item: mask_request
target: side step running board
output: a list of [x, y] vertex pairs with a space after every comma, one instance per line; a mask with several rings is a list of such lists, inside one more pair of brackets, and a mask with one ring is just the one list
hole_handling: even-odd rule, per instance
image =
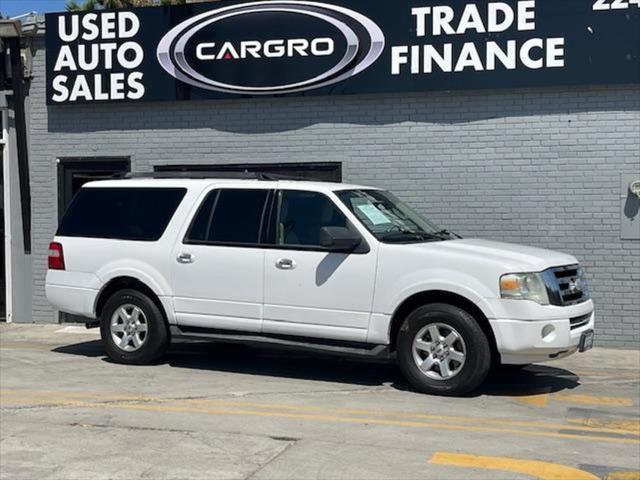
[[301, 337], [260, 334], [193, 327], [170, 325], [172, 338], [211, 340], [228, 343], [254, 344], [254, 345], [297, 350], [314, 351], [342, 356], [364, 357], [385, 360], [390, 358], [390, 353], [387, 345], [381, 345], [342, 341], [338, 341]]

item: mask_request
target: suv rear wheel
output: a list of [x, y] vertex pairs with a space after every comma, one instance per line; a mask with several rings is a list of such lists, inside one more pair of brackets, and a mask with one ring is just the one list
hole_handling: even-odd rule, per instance
[[491, 352], [487, 338], [474, 317], [461, 308], [449, 304], [435, 303], [419, 307], [407, 316], [399, 331], [397, 341], [397, 357], [399, 366], [408, 381], [419, 391], [424, 393], [444, 395], [461, 395], [474, 390], [485, 380], [491, 365]]
[[151, 363], [159, 359], [165, 352], [169, 342], [169, 338], [165, 321], [162, 313], [155, 303], [146, 295], [139, 291], [131, 289], [119, 290], [109, 298], [104, 307], [101, 317], [101, 335], [107, 354], [110, 359], [119, 363], [134, 364], [144, 364]]

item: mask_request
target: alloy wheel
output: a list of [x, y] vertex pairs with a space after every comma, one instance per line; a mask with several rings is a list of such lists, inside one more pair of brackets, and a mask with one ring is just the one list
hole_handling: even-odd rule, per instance
[[460, 333], [450, 326], [442, 323], [433, 323], [424, 327], [418, 332], [413, 341], [412, 352], [414, 360], [419, 370], [428, 377], [435, 380], [448, 380], [456, 376], [463, 368], [466, 358], [466, 345]]
[[118, 308], [112, 315], [110, 325], [110, 331], [114, 344], [120, 349], [127, 352], [132, 352], [141, 348], [147, 339], [148, 333], [148, 325], [146, 316], [140, 307], [130, 304], [125, 304]]

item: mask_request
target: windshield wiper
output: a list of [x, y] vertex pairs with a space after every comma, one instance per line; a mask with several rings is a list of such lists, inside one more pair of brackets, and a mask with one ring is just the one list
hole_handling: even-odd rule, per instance
[[442, 240], [442, 237], [436, 234], [435, 234], [407, 229], [403, 229], [396, 232], [390, 232], [382, 235], [381, 240], [392, 240], [396, 239], [401, 240], [407, 237], [412, 237], [418, 240]]
[[462, 239], [463, 237], [456, 233], [448, 230], [447, 229], [443, 229], [437, 232], [436, 233], [436, 234], [441, 235], [453, 236], [459, 239]]

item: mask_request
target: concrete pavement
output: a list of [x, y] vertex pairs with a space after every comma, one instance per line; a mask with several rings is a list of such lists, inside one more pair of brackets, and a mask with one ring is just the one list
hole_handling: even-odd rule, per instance
[[536, 478], [561, 479], [640, 479], [640, 352], [598, 349], [549, 364], [531, 366], [522, 371], [495, 373], [479, 391], [465, 398], [433, 397], [412, 392], [394, 365], [230, 345], [182, 342], [173, 346], [163, 364], [138, 367], [113, 364], [106, 359], [95, 330], [55, 325], [0, 325], [0, 479], [148, 478], [153, 479], [290, 479], [313, 478], [336, 479], [464, 479], [471, 478], [504, 479]]

